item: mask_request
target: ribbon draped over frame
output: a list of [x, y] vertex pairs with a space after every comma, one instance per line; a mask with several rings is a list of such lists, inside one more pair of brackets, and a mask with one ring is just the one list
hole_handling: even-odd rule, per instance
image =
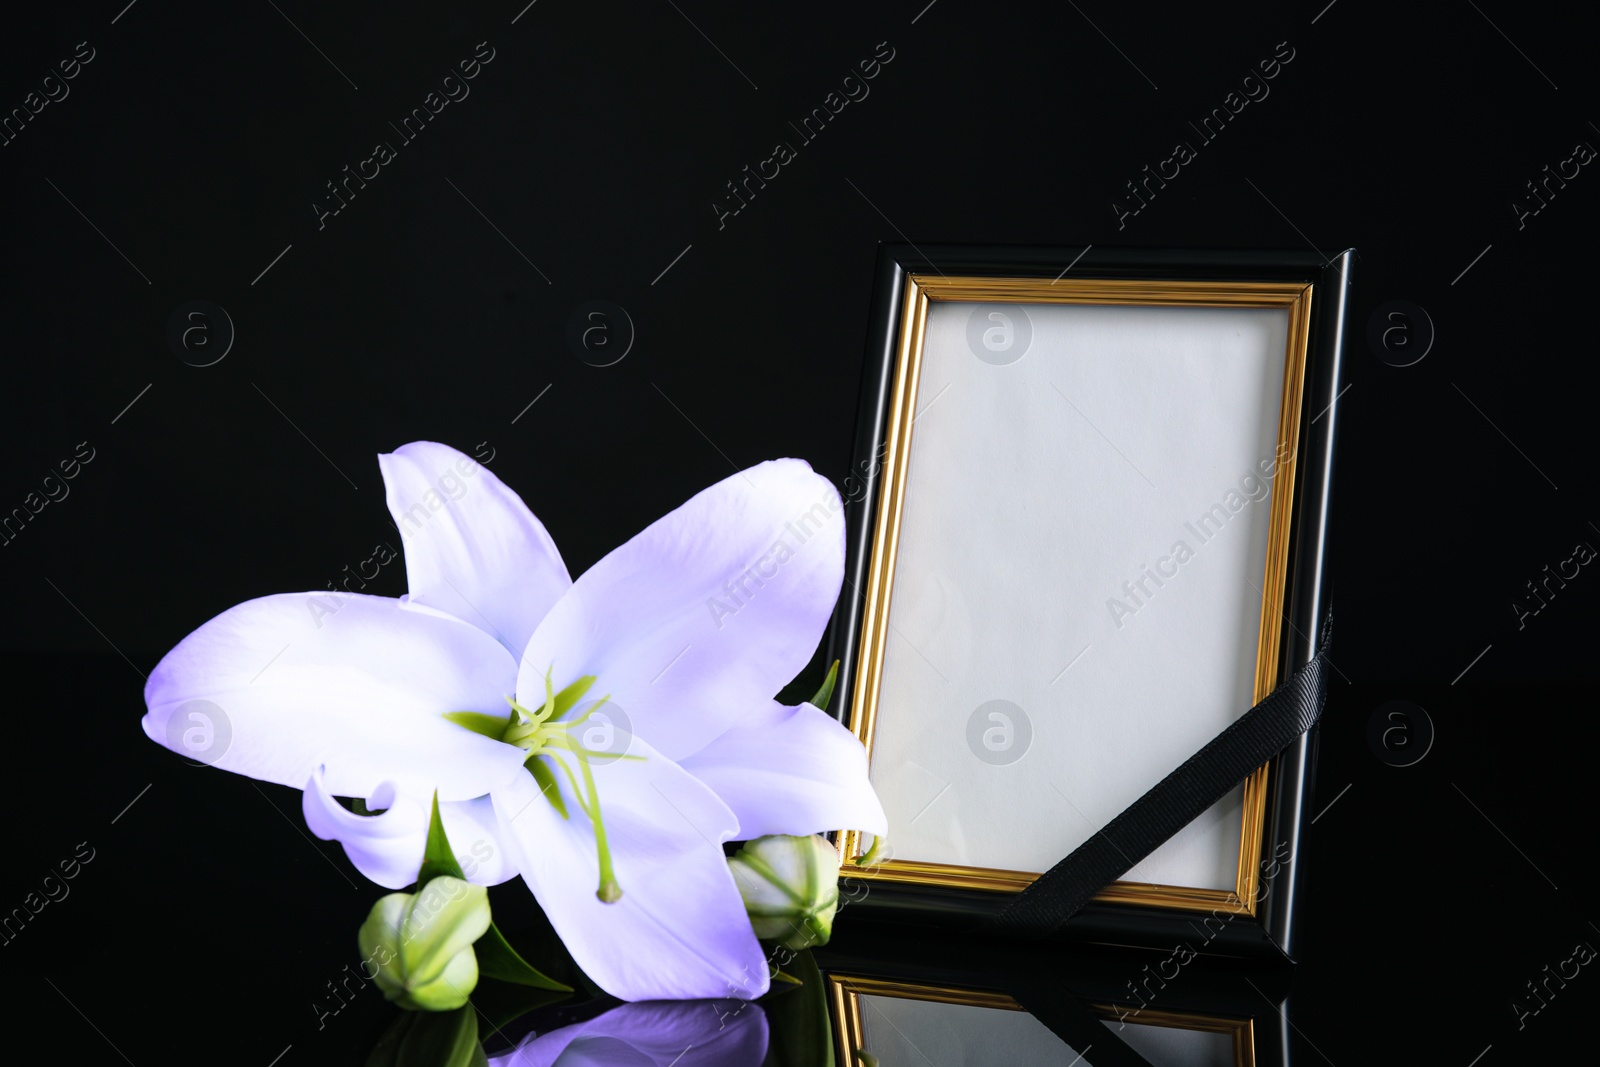
[[1089, 839], [1011, 900], [985, 924], [992, 931], [1011, 936], [1039, 936], [1056, 931], [1101, 891], [1221, 799], [1227, 792], [1309, 730], [1321, 718], [1327, 695], [1328, 652], [1332, 633], [1331, 611], [1323, 625], [1317, 652], [1311, 660]]

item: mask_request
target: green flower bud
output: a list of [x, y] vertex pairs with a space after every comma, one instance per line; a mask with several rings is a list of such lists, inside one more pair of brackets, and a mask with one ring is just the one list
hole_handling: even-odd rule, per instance
[[827, 943], [838, 902], [839, 855], [833, 845], [819, 835], [799, 836], [773, 835], [748, 842], [728, 861], [758, 939], [777, 941], [788, 949], [798, 950]]
[[378, 969], [374, 980], [390, 1001], [408, 1010], [449, 1011], [465, 1005], [478, 980], [478, 966], [472, 944], [490, 928], [490, 910], [486, 889], [448, 875], [431, 878], [418, 894], [393, 893], [376, 902], [357, 935], [363, 958]]

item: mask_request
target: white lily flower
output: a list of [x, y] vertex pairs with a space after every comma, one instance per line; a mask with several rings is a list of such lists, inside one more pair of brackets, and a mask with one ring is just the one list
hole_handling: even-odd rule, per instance
[[[543, 525], [495, 475], [450, 447], [418, 441], [380, 458], [391, 513], [405, 538], [409, 595], [396, 599], [349, 593], [281, 594], [238, 604], [192, 633], [165, 657], [148, 679], [143, 727], [151, 739], [189, 756], [178, 736], [193, 701], [225, 714], [232, 741], [207, 761], [226, 770], [303, 789], [306, 822], [321, 838], [340, 840], [355, 867], [387, 889], [411, 885], [421, 863], [432, 796], [470, 882], [495, 885], [520, 873], [578, 963], [603, 990], [625, 1000], [759, 996], [769, 973], [723, 853], [723, 841], [853, 828], [881, 836], [887, 819], [868, 781], [865, 753], [851, 733], [812, 705], [782, 706], [771, 697], [807, 663], [834, 605], [843, 578], [843, 509], [835, 489], [798, 459], [764, 462], [706, 489], [614, 551], [573, 582]], [[599, 752], [591, 735], [603, 722], [623, 735]], [[375, 816], [351, 812], [338, 798], [360, 798]]]

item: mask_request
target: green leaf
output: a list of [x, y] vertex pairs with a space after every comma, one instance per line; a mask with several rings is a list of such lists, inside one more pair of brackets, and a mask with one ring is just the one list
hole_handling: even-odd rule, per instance
[[596, 676], [585, 675], [575, 681], [554, 696], [554, 709], [551, 720], [559, 720], [579, 702], [597, 680]]
[[770, 1034], [769, 1051], [763, 1067], [835, 1067], [833, 1031], [827, 1005], [825, 982], [809, 950], [798, 952], [787, 966], [791, 977], [800, 981], [799, 987], [775, 984], [770, 992], [760, 1000], [768, 1021]]
[[572, 987], [550, 978], [529, 964], [509, 943], [494, 924], [474, 945], [480, 974], [508, 983], [567, 993], [572, 992]]
[[541, 792], [563, 819], [568, 819], [568, 813], [553, 771], [545, 759], [537, 755], [529, 758], [525, 765], [532, 775], [539, 787]]
[[826, 710], [835, 686], [840, 665], [840, 661], [836, 659], [831, 666], [821, 687], [809, 702], [821, 710]]
[[477, 1012], [469, 1005], [450, 1012], [403, 1012], [378, 1041], [366, 1061], [366, 1067], [487, 1067], [487, 1056], [478, 1039]]
[[510, 717], [493, 715], [470, 711], [454, 711], [442, 714], [444, 718], [458, 725], [495, 740], [500, 740], [510, 721]]
[[[571, 992], [571, 987], [551, 979], [527, 963], [510, 945], [492, 921], [487, 931], [474, 945], [479, 973], [511, 983], [562, 992]], [[465, 876], [450, 846], [440, 816], [437, 796], [435, 792], [423, 864], [419, 872], [417, 887], [419, 891], [434, 877], [451, 876], [465, 880]]]
[[466, 880], [466, 876], [455, 857], [447, 839], [440, 815], [437, 794], [435, 790], [423, 862], [417, 880], [417, 886], [419, 890], [435, 877], [446, 875]]

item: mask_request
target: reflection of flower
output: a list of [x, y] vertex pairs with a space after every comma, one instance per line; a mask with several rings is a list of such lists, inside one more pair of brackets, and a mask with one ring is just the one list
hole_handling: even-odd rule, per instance
[[542, 1034], [530, 1034], [514, 1051], [489, 1059], [489, 1067], [715, 1067], [758, 1067], [767, 1055], [768, 1023], [760, 1005], [736, 1000], [703, 1000], [626, 1004], [588, 1021]]
[[[714, 485], [663, 517], [573, 581], [542, 524], [492, 473], [446, 446], [419, 441], [380, 458], [391, 513], [406, 536], [407, 597], [312, 594], [270, 596], [238, 605], [202, 626], [162, 659], [146, 685], [146, 734], [167, 744], [167, 722], [188, 700], [213, 700], [229, 718], [233, 743], [214, 763], [227, 770], [304, 789], [305, 819], [320, 837], [340, 840], [356, 867], [380, 885], [401, 889], [417, 876], [434, 793], [449, 840], [481, 862], [465, 866], [472, 882], [494, 885], [520, 872], [580, 966], [606, 991], [624, 999], [758, 995], [767, 988], [767, 967], [724, 858], [722, 841], [847, 828], [882, 834], [886, 818], [867, 780], [865, 752], [845, 728], [811, 705], [782, 706], [771, 696], [806, 665], [843, 581], [843, 525], [837, 493], [799, 460], [765, 462]], [[603, 753], [593, 748], [602, 721], [623, 735]], [[736, 616], [718, 616], [705, 605], [733, 597], [742, 603]], [[349, 810], [336, 797], [359, 798], [370, 815]]]

